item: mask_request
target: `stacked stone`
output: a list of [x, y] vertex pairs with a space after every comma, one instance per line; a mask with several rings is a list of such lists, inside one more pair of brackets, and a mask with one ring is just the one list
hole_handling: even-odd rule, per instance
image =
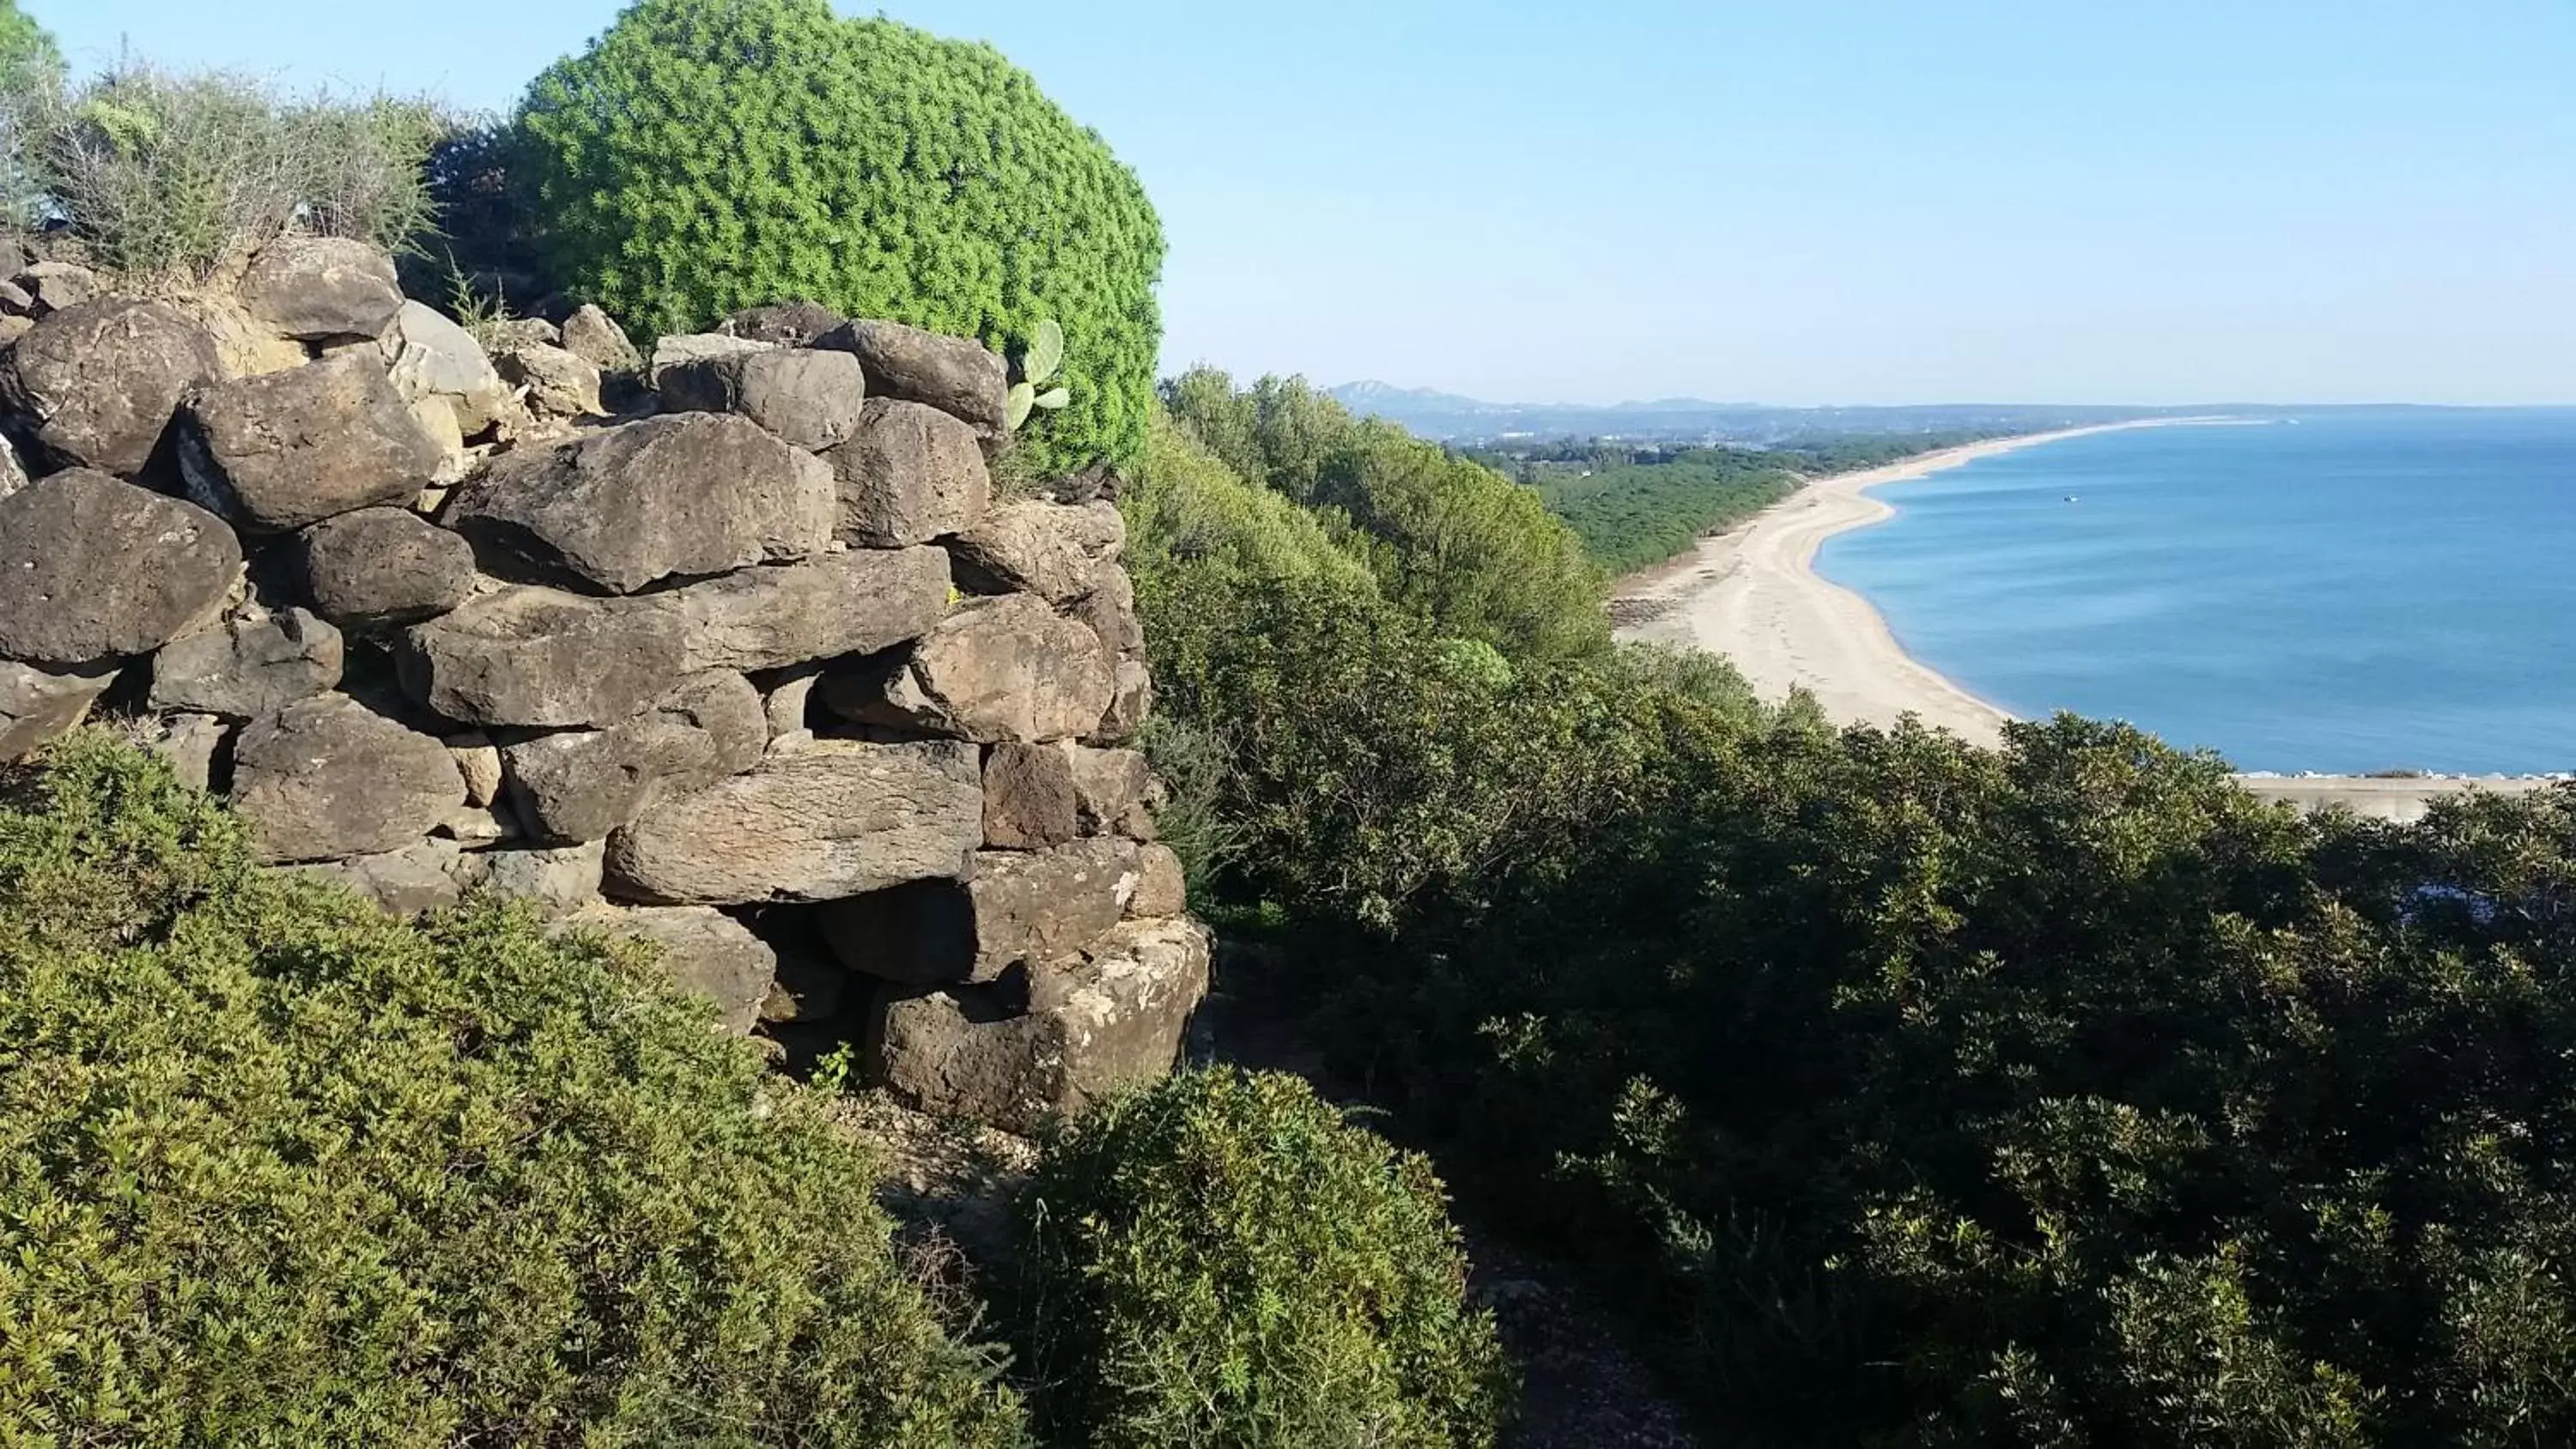
[[276, 867], [342, 880], [396, 912], [438, 908], [475, 889], [528, 898], [566, 926], [643, 935], [742, 1032], [759, 1022], [863, 1039], [872, 1073], [912, 1106], [1019, 1128], [1170, 1065], [1207, 980], [1208, 939], [1185, 910], [1178, 860], [1152, 839], [1159, 783], [1129, 741], [1151, 704], [1118, 514], [1110, 503], [993, 502], [988, 460], [1004, 441], [1005, 365], [977, 344], [801, 308], [758, 308], [716, 335], [662, 339], [649, 363], [596, 311], [510, 331], [493, 349], [401, 294], [385, 257], [343, 242], [274, 247], [249, 269], [240, 306], [304, 360], [246, 376], [189, 313], [162, 302], [106, 295], [49, 309], [0, 358], [0, 422], [25, 450], [35, 480], [0, 483], [0, 757], [20, 758], [106, 702], [134, 707], [185, 773], [227, 793]]

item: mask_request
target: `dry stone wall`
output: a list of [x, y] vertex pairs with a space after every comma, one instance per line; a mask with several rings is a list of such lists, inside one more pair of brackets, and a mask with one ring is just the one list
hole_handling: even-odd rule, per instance
[[0, 758], [22, 758], [99, 710], [123, 714], [189, 778], [228, 795], [274, 868], [339, 881], [397, 913], [438, 909], [479, 891], [523, 898], [564, 927], [640, 935], [739, 1032], [863, 1043], [870, 1073], [913, 1106], [1019, 1128], [1170, 1065], [1208, 981], [1209, 937], [1186, 913], [1178, 859], [1153, 839], [1160, 784], [1131, 742], [1151, 706], [1119, 516], [1111, 501], [997, 500], [990, 461], [1006, 443], [1004, 361], [975, 343], [796, 306], [755, 309], [708, 336], [660, 338], [648, 359], [596, 308], [476, 337], [400, 292], [390, 260], [348, 242], [288, 241], [253, 260], [235, 296], [204, 305], [117, 295], [53, 262], [0, 286], [0, 676]]

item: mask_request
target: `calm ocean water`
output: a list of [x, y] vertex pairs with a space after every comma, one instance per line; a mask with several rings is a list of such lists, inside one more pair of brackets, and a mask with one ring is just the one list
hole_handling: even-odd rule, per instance
[[1826, 542], [1819, 570], [1875, 602], [1907, 650], [1980, 696], [2026, 718], [2061, 709], [2133, 722], [2179, 745], [2213, 747], [2245, 770], [2355, 772], [2396, 768], [2483, 773], [2576, 772], [2576, 410], [2291, 414], [2299, 423], [2139, 430], [2055, 442], [1876, 491], [1899, 516]]

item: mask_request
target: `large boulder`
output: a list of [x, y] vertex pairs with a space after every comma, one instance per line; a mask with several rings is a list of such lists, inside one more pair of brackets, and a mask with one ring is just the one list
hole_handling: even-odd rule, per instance
[[827, 679], [821, 694], [829, 707], [858, 722], [953, 736], [985, 743], [1054, 741], [1092, 735], [1114, 698], [1115, 663], [1088, 627], [1059, 616], [1032, 595], [1016, 594], [966, 601], [898, 658], [857, 674]]
[[566, 731], [519, 741], [501, 751], [511, 806], [528, 834], [547, 842], [580, 842], [604, 839], [658, 799], [699, 789], [756, 766], [765, 750], [769, 733], [761, 696], [745, 677], [725, 670], [687, 677], [645, 712], [602, 731]]
[[463, 848], [453, 840], [423, 839], [383, 853], [278, 868], [283, 875], [315, 880], [353, 892], [388, 914], [407, 917], [458, 905], [464, 892], [459, 877]]
[[799, 301], [756, 306], [736, 312], [718, 326], [720, 335], [766, 343], [784, 348], [807, 348], [822, 336], [843, 325], [848, 320], [839, 313], [816, 303]]
[[461, 325], [419, 302], [405, 301], [383, 340], [383, 351], [389, 363], [391, 380], [405, 400], [416, 403], [434, 399], [444, 402], [454, 413], [461, 436], [470, 438], [492, 427], [508, 411], [511, 395], [479, 342]]
[[0, 764], [20, 760], [82, 723], [97, 698], [115, 681], [113, 669], [55, 674], [15, 661], [0, 661]]
[[127, 478], [139, 473], [153, 454], [186, 393], [220, 374], [220, 357], [214, 335], [186, 313], [167, 302], [113, 298], [64, 308], [42, 319], [0, 358], [0, 413], [20, 440], [32, 443], [44, 462], [58, 468], [88, 467]]
[[1025, 1012], [991, 986], [889, 992], [879, 1001], [867, 1033], [868, 1074], [905, 1104], [923, 1112], [971, 1119], [1018, 1132], [1033, 1132], [1052, 1116], [1073, 1114], [1122, 1087], [1161, 1077], [1177, 1062], [1191, 1015], [1207, 992], [1211, 951], [1205, 927], [1184, 918], [1123, 923], [1073, 966], [1033, 973]]
[[990, 501], [990, 473], [975, 434], [966, 424], [925, 404], [881, 398], [868, 400], [854, 437], [828, 452], [839, 494], [838, 537], [846, 542], [872, 547], [891, 547], [922, 543], [961, 532], [982, 517]]
[[458, 880], [466, 890], [530, 904], [543, 919], [561, 919], [600, 904], [606, 842], [596, 841], [567, 847], [478, 851], [465, 854], [458, 863]]
[[774, 350], [779, 344], [711, 333], [667, 335], [656, 339], [647, 370], [647, 384], [658, 390], [666, 370], [703, 359], [752, 352]]
[[584, 304], [568, 316], [559, 330], [561, 346], [605, 373], [633, 373], [642, 366], [641, 356], [623, 329], [595, 304]]
[[660, 595], [679, 620], [679, 636], [688, 668], [757, 672], [882, 651], [927, 633], [947, 611], [950, 592], [949, 559], [943, 550], [925, 547], [898, 551], [853, 550], [787, 566], [749, 569]]
[[1144, 841], [1154, 835], [1153, 810], [1162, 800], [1162, 786], [1142, 753], [1128, 750], [1094, 749], [1067, 742], [1036, 744], [1009, 742], [991, 746], [984, 763], [986, 844], [997, 849], [1044, 849], [1087, 836], [1117, 834]]
[[686, 413], [623, 425], [552, 446], [512, 452], [460, 488], [445, 513], [449, 526], [502, 546], [605, 592], [627, 594], [666, 579], [713, 575], [765, 561], [791, 560], [819, 552], [830, 542], [837, 507], [830, 469], [816, 458], [779, 442], [746, 419]]
[[364, 507], [409, 503], [417, 498], [444, 462], [440, 445], [417, 422], [374, 358], [365, 352], [345, 352], [298, 368], [192, 389], [181, 410], [178, 458], [190, 498], [250, 532], [286, 532]]
[[660, 697], [684, 671], [684, 638], [660, 599], [601, 599], [531, 586], [515, 586], [494, 591], [404, 633], [396, 656], [401, 678], [413, 697], [445, 717], [467, 724], [540, 728], [602, 727], [624, 721]]
[[502, 347], [493, 358], [495, 368], [505, 381], [525, 389], [527, 405], [535, 412], [563, 418], [597, 417], [607, 411], [601, 397], [601, 369], [566, 348], [544, 342], [524, 340]]
[[52, 475], [0, 500], [0, 656], [52, 667], [78, 667], [121, 656], [145, 654], [216, 616], [240, 576], [243, 558], [237, 538], [222, 521], [198, 507], [85, 468]]
[[1002, 358], [978, 343], [890, 322], [851, 321], [814, 339], [814, 347], [848, 352], [860, 358], [872, 396], [925, 403], [995, 436], [1003, 430], [1007, 419], [1008, 370]]
[[661, 967], [681, 990], [709, 1000], [716, 1008], [724, 1029], [735, 1036], [747, 1035], [758, 1020], [778, 971], [778, 953], [749, 929], [720, 911], [704, 907], [625, 907], [603, 904], [580, 911], [566, 922], [568, 926], [643, 941], [655, 946]]
[[409, 623], [437, 616], [461, 605], [470, 596], [476, 575], [472, 547], [459, 535], [431, 524], [409, 508], [377, 507], [342, 514], [302, 530], [293, 553], [305, 594], [324, 617], [348, 627], [380, 627]]
[[818, 920], [836, 955], [850, 968], [887, 980], [916, 984], [990, 983], [1015, 967], [1066, 962], [1100, 939], [1123, 918], [1142, 881], [1139, 846], [1130, 840], [1084, 840], [1044, 851], [979, 851], [964, 881], [912, 884], [823, 907]]
[[100, 294], [101, 286], [97, 273], [76, 263], [58, 260], [41, 260], [26, 266], [12, 274], [12, 284], [26, 295], [29, 315], [39, 317], [93, 301]]
[[1110, 561], [1102, 564], [1096, 573], [1092, 589], [1068, 611], [1091, 627], [1111, 653], [1123, 658], [1140, 653], [1145, 642], [1132, 579], [1123, 566]]
[[238, 720], [269, 714], [300, 700], [337, 689], [343, 670], [343, 641], [338, 629], [301, 607], [273, 613], [231, 615], [211, 627], [176, 638], [154, 655], [148, 705], [155, 712], [185, 712]]
[[245, 274], [238, 291], [248, 315], [282, 337], [312, 342], [345, 337], [381, 338], [394, 321], [404, 302], [392, 258], [359, 241], [335, 238], [301, 237], [284, 239], [264, 247]]
[[756, 769], [697, 793], [660, 801], [610, 839], [608, 880], [616, 893], [638, 900], [674, 905], [839, 900], [914, 880], [956, 875], [981, 840], [981, 795], [975, 750], [952, 742], [885, 745], [819, 739], [798, 751], [772, 754]]
[[1112, 701], [1092, 737], [1094, 743], [1111, 744], [1132, 740], [1141, 732], [1151, 713], [1154, 701], [1154, 688], [1148, 666], [1140, 659], [1125, 659], [1117, 664]]
[[342, 695], [330, 694], [296, 703], [246, 724], [235, 745], [232, 801], [267, 859], [282, 861], [337, 859], [390, 852], [425, 838], [466, 798], [464, 784], [444, 745]]
[[1102, 501], [1074, 506], [1033, 500], [993, 510], [957, 536], [954, 546], [962, 584], [988, 592], [1031, 592], [1060, 607], [1086, 596], [1099, 586], [1104, 565], [1115, 562], [1126, 540], [1123, 521], [1114, 505]]
[[793, 446], [820, 453], [857, 435], [867, 403], [864, 369], [846, 353], [799, 349], [731, 353], [678, 364], [661, 371], [659, 388], [664, 409], [674, 412], [698, 411], [738, 414]]

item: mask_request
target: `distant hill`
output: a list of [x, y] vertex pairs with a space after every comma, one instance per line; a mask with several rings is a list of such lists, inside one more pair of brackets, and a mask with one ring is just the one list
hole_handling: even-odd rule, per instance
[[1937, 404], [1915, 406], [1791, 408], [1679, 398], [1609, 405], [1563, 404], [1496, 404], [1429, 389], [1408, 389], [1377, 381], [1362, 381], [1329, 389], [1329, 394], [1356, 413], [1394, 421], [1420, 437], [1459, 443], [1489, 442], [1515, 437], [1594, 437], [1657, 442], [1687, 441], [1780, 447], [1845, 435], [1962, 432], [2023, 432], [2163, 415], [2276, 409], [2166, 408], [2067, 405]]

